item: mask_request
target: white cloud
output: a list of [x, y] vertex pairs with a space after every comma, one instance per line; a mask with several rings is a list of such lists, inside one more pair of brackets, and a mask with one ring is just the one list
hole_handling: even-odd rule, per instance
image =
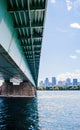
[[56, 3], [56, 0], [51, 0], [51, 3]]
[[77, 56], [75, 55], [70, 55], [70, 58], [73, 59], [77, 59]]
[[70, 72], [63, 73], [58, 75], [57, 78], [58, 82], [59, 80], [63, 80], [61, 81], [68, 79], [66, 78], [71, 78], [71, 81], [74, 77], [75, 78], [79, 79], [80, 82], [80, 69], [78, 69], [73, 72], [72, 73]]
[[75, 13], [76, 11], [77, 13], [80, 17], [80, 0], [65, 0], [66, 2], [67, 10], [70, 11], [72, 9], [74, 9]]
[[80, 24], [78, 23], [73, 23], [69, 25], [71, 26], [69, 27], [73, 28], [80, 29]]
[[78, 49], [74, 51], [77, 53], [80, 53], [80, 49]]
[[66, 0], [67, 8], [67, 9], [69, 12], [72, 8], [72, 4], [71, 0]]

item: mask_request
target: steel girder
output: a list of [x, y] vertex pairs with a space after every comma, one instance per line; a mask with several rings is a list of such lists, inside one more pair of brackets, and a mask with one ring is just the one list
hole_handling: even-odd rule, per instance
[[19, 45], [21, 46], [26, 59], [28, 63], [33, 77], [36, 84], [37, 84], [37, 83], [39, 68], [40, 59], [41, 51], [42, 42], [43, 34], [44, 25], [45, 17], [46, 8], [47, 0], [7, 0], [8, 10], [8, 11], [11, 15], [14, 25], [14, 27], [18, 34], [18, 39], [19, 39], [21, 44]]

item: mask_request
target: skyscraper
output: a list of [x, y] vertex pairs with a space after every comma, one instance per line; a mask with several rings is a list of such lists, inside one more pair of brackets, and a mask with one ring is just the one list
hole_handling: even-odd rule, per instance
[[44, 82], [45, 86], [49, 86], [49, 79], [46, 77]]
[[78, 79], [73, 79], [73, 85], [78, 85]]
[[56, 84], [56, 77], [52, 77], [52, 86], [55, 86]]
[[72, 79], [68, 78], [66, 80], [66, 86], [70, 86], [71, 84], [71, 80]]

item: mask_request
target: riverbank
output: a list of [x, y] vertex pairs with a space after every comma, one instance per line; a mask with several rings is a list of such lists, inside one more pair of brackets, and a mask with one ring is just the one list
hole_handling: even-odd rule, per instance
[[51, 87], [45, 86], [40, 86], [36, 89], [39, 90], [53, 90], [51, 91], [56, 90], [56, 91], [59, 90], [80, 90], [80, 86], [49, 86]]

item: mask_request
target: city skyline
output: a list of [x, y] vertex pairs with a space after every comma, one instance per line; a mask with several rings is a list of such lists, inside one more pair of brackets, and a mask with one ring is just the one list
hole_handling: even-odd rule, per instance
[[50, 81], [48, 77], [45, 77], [45, 79], [40, 81], [39, 84], [39, 86], [55, 86], [60, 85], [58, 86], [64, 85], [65, 86], [76, 85], [80, 85], [80, 83], [78, 79], [76, 78], [72, 78], [74, 79], [69, 78], [69, 77], [64, 80], [57, 80], [57, 78], [55, 77], [51, 77], [51, 79]]
[[[60, 80], [62, 81], [67, 79], [68, 78], [72, 79], [71, 80], [71, 81], [76, 78], [77, 78], [80, 83], [80, 73], [78, 69], [78, 71], [76, 70], [75, 72], [71, 73], [67, 72], [62, 74], [60, 74], [56, 76], [56, 75], [52, 77], [56, 77], [57, 81], [61, 81]], [[38, 83], [42, 80], [46, 79], [45, 78], [45, 77], [49, 77], [47, 78], [51, 81], [52, 76], [46, 76], [43, 78], [39, 79]]]
[[67, 77], [73, 78], [77, 77], [80, 81], [80, 43], [80, 35], [79, 37], [80, 29], [80, 13], [79, 15], [80, 9], [80, 0], [75, 1], [71, 0], [49, 0], [48, 3], [47, 11], [46, 16], [44, 34], [42, 47], [41, 58], [39, 76], [39, 81], [42, 79], [46, 78], [44, 77], [49, 77], [49, 78], [53, 75], [54, 75], [59, 79], [64, 79]]

